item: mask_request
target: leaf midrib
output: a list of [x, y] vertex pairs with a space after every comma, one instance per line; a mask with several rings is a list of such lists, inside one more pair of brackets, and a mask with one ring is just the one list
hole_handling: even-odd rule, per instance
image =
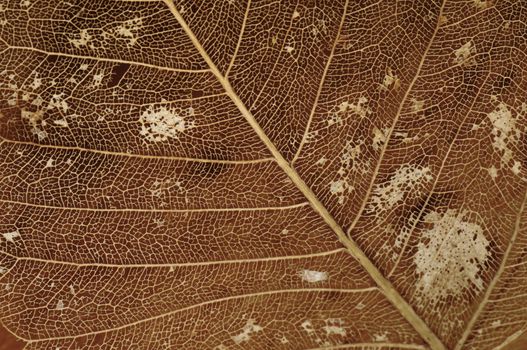
[[396, 308], [401, 314], [415, 329], [424, 340], [435, 350], [441, 350], [446, 348], [437, 336], [417, 314], [410, 304], [406, 301], [367, 256], [354, 240], [347, 237], [344, 231], [314, 193], [306, 184], [296, 171], [283, 156], [258, 123], [252, 114], [241, 100], [232, 87], [230, 83], [224, 76], [212, 60], [179, 12], [171, 0], [163, 0], [208, 66], [233, 102], [261, 140], [265, 144], [280, 167], [286, 174], [297, 188], [302, 192], [313, 208], [331, 228], [335, 233], [339, 240], [368, 273], [376, 283], [385, 296]]

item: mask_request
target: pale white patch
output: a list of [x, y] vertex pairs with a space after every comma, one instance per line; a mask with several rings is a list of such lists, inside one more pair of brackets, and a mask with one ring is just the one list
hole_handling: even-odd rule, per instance
[[33, 81], [29, 86], [30, 88], [34, 90], [39, 88], [42, 84], [42, 79], [40, 78], [38, 78], [38, 73], [35, 73], [35, 75], [33, 79]]
[[357, 102], [356, 104], [350, 103], [347, 101], [342, 102], [339, 106], [339, 112], [341, 113], [345, 113], [349, 111], [361, 117], [362, 118], [364, 118], [372, 113], [372, 110], [367, 106], [368, 100], [366, 97], [360, 97]]
[[341, 124], [343, 120], [343, 117], [351, 113], [359, 116], [363, 118], [371, 114], [372, 112], [370, 108], [366, 105], [369, 100], [365, 97], [360, 97], [355, 104], [348, 101], [344, 101], [340, 103], [337, 107], [336, 111], [330, 112], [327, 122], [329, 126], [336, 124]]
[[263, 327], [257, 325], [255, 320], [253, 319], [249, 319], [246, 324], [243, 328], [241, 333], [237, 335], [232, 337], [233, 341], [237, 344], [241, 344], [240, 343], [249, 341], [250, 339], [251, 334], [259, 332], [263, 330]]
[[62, 119], [61, 119], [53, 121], [54, 124], [59, 126], [62, 127], [68, 127], [69, 125], [66, 119], [64, 118]]
[[306, 332], [308, 336], [313, 337], [315, 342], [323, 346], [329, 346], [332, 344], [327, 341], [324, 341], [318, 336], [316, 331], [311, 321], [309, 320], [305, 320], [301, 325], [302, 329]]
[[516, 175], [519, 175], [521, 171], [521, 163], [517, 161], [514, 161], [513, 166], [511, 168], [512, 172]]
[[63, 310], [64, 308], [64, 304], [63, 300], [58, 300], [56, 306], [56, 310]]
[[373, 340], [376, 342], [387, 342], [388, 340], [388, 332], [384, 331], [385, 332], [373, 334]]
[[328, 117], [327, 122], [328, 126], [331, 126], [335, 124], [338, 124], [342, 123], [342, 119], [341, 115], [337, 112], [332, 114]]
[[337, 180], [339, 181], [334, 181], [330, 183], [330, 192], [333, 194], [340, 194], [344, 192], [348, 186], [348, 185], [345, 180]]
[[41, 107], [43, 105], [44, 101], [40, 96], [35, 97], [31, 102], [31, 105], [38, 107]]
[[299, 272], [299, 276], [305, 281], [310, 283], [314, 283], [326, 281], [328, 279], [328, 275], [327, 272], [322, 272], [313, 270], [309, 270], [305, 269]]
[[73, 285], [69, 285], [69, 291], [71, 295], [75, 295], [76, 294], [75, 289]]
[[454, 57], [455, 55], [454, 61], [456, 64], [467, 65], [471, 65], [476, 62], [475, 61], [473, 54], [474, 55], [476, 51], [476, 50], [471, 40], [454, 51]]
[[128, 45], [134, 45], [137, 41], [136, 35], [137, 31], [141, 30], [143, 26], [142, 18], [135, 18], [124, 22], [118, 26], [113, 28], [113, 33], [117, 36], [122, 37], [128, 39]]
[[7, 269], [5, 267], [1, 266], [0, 267], [0, 275], [5, 273], [6, 271], [7, 273]]
[[282, 336], [280, 340], [281, 344], [285, 344], [289, 343], [289, 340], [284, 336]]
[[184, 110], [174, 108], [168, 109], [164, 106], [156, 107], [150, 106], [141, 114], [139, 121], [141, 125], [141, 129], [140, 134], [145, 137], [146, 140], [153, 142], [165, 141], [169, 138], [178, 138], [178, 134], [182, 133], [191, 128], [194, 127], [194, 121], [191, 119], [194, 115], [194, 110], [191, 108]]
[[156, 227], [162, 227], [166, 224], [165, 220], [156, 218], [152, 221], [156, 224]]
[[271, 45], [274, 46], [277, 44], [278, 40], [278, 38], [276, 34], [272, 36], [271, 39]]
[[310, 26], [311, 28], [310, 32], [312, 39], [316, 39], [319, 34], [327, 34], [327, 25], [325, 20], [323, 19], [316, 19], [314, 23]]
[[348, 191], [352, 191], [353, 187], [348, 184], [347, 180], [343, 179], [339, 180], [333, 181], [330, 184], [330, 193], [337, 196], [339, 204], [343, 204], [346, 197], [345, 194]]
[[496, 179], [497, 177], [497, 170], [495, 166], [493, 164], [491, 167], [487, 169], [488, 172], [492, 179]]
[[474, 6], [478, 8], [479, 9], [485, 9], [490, 6], [490, 1], [488, 0], [473, 0]]
[[315, 332], [314, 328], [313, 327], [312, 322], [309, 320], [305, 320], [301, 325], [301, 326], [308, 335], [314, 334]]
[[383, 146], [386, 141], [386, 134], [382, 131], [376, 127], [374, 127], [373, 132], [373, 139], [372, 143], [373, 149], [377, 151], [378, 150]]
[[326, 325], [322, 328], [325, 330], [327, 335], [335, 335], [346, 336], [347, 332], [345, 328], [343, 327], [344, 323], [343, 319], [337, 318], [331, 318], [326, 320]]
[[167, 192], [173, 189], [174, 189], [179, 192], [184, 190], [183, 186], [181, 181], [174, 181], [171, 179], [168, 179], [160, 181], [155, 180], [152, 185], [150, 189], [152, 196], [160, 197]]
[[89, 44], [92, 39], [92, 35], [89, 34], [87, 29], [81, 29], [80, 32], [73, 37], [68, 38], [68, 42], [75, 46], [78, 49]]
[[16, 238], [18, 238], [21, 236], [19, 231], [17, 230], [9, 232], [6, 233], [3, 233], [3, 236], [6, 241], [12, 243], [14, 243]]
[[501, 320], [495, 320], [497, 321], [493, 321], [491, 324], [491, 327], [495, 328], [500, 326], [501, 324]]
[[23, 92], [22, 95], [22, 101], [29, 101], [31, 97], [28, 92]]
[[284, 228], [281, 232], [281, 234], [286, 235], [289, 233], [289, 230], [285, 229]]
[[22, 95], [22, 100], [25, 101], [29, 101], [30, 99], [30, 94], [27, 92], [23, 92]]
[[408, 132], [393, 132], [393, 137], [396, 138], [400, 139], [402, 138], [403, 140], [408, 137]]
[[412, 111], [415, 113], [422, 111], [424, 107], [424, 101], [415, 99], [416, 98], [413, 98], [411, 99], [412, 103]]
[[393, 176], [389, 179], [387, 183], [377, 184], [374, 188], [370, 202], [367, 207], [366, 211], [369, 213], [378, 213], [387, 211], [391, 209], [397, 204], [402, 201], [407, 193], [420, 194], [419, 189], [428, 182], [432, 180], [429, 168], [410, 164], [406, 164], [398, 168], [395, 172]]
[[65, 100], [63, 96], [64, 96], [64, 92], [59, 94], [55, 94], [53, 95], [48, 103], [47, 109], [53, 109], [55, 108], [60, 110], [61, 109], [65, 114], [68, 110], [69, 106]]
[[300, 13], [299, 12], [295, 10], [292, 15], [292, 19], [296, 19], [296, 18], [300, 17]]
[[79, 68], [79, 70], [82, 70], [83, 71], [88, 69], [89, 68], [88, 64], [81, 64]]
[[93, 87], [97, 87], [101, 85], [104, 75], [104, 71], [99, 71], [98, 73], [93, 75], [93, 81], [92, 85]]
[[508, 146], [508, 141], [515, 141], [520, 135], [518, 130], [515, 125], [515, 120], [512, 116], [511, 112], [504, 103], [500, 103], [495, 111], [488, 114], [488, 118], [491, 120], [493, 127], [492, 133], [494, 137], [493, 144], [494, 148], [503, 153], [502, 159], [506, 163], [512, 159], [512, 152]]
[[41, 141], [46, 138], [49, 134], [42, 128], [47, 124], [42, 118], [45, 112], [41, 110], [34, 112], [29, 111], [23, 108], [20, 113], [22, 119], [26, 120], [31, 128], [31, 132], [37, 136], [39, 141]]
[[338, 109], [339, 107], [339, 112], [346, 112], [349, 108], [352, 105], [347, 101], [345, 101], [340, 104], [339, 103]]
[[383, 90], [386, 91], [393, 87], [396, 91], [400, 86], [400, 80], [393, 72], [391, 68], [388, 68], [388, 70], [383, 80], [383, 82], [380, 87], [382, 91]]
[[458, 211], [449, 208], [445, 213], [431, 212], [425, 216], [423, 223], [433, 225], [430, 229], [424, 231], [421, 238], [421, 242], [417, 244], [417, 252], [414, 257], [414, 263], [416, 267], [416, 272], [419, 276], [416, 286], [416, 297], [419, 302], [434, 305], [451, 297], [460, 296], [467, 288], [475, 292], [480, 292], [483, 288], [483, 281], [479, 275], [481, 270], [485, 268], [485, 263], [489, 256], [489, 242], [479, 224], [467, 221], [468, 211]]
[[319, 159], [315, 164], [320, 165], [324, 166], [323, 165], [329, 160], [327, 158], [323, 157]]
[[394, 132], [393, 134], [393, 138], [396, 139], [401, 139], [401, 142], [404, 143], [410, 143], [415, 141], [419, 139], [419, 137], [418, 135], [412, 136], [410, 137], [408, 132]]
[[359, 310], [363, 310], [366, 306], [364, 303], [360, 302], [355, 306], [355, 309]]
[[21, 0], [20, 2], [20, 6], [25, 7], [29, 7], [31, 3], [30, 2], [29, 0]]
[[55, 160], [53, 158], [49, 158], [46, 163], [45, 168], [51, 168], [55, 166], [54, 163]]
[[285, 51], [290, 54], [294, 51], [294, 47], [289, 45], [288, 45], [284, 47]]
[[[518, 143], [521, 135], [521, 130], [516, 126], [516, 121], [508, 107], [504, 103], [500, 102], [496, 109], [488, 114], [488, 115], [493, 127], [492, 133], [493, 137], [493, 146], [496, 151], [499, 152], [501, 156], [502, 166], [506, 166], [509, 162], [513, 161], [513, 151], [511, 147]], [[514, 174], [519, 174], [520, 168], [520, 163], [514, 162], [511, 168]]]

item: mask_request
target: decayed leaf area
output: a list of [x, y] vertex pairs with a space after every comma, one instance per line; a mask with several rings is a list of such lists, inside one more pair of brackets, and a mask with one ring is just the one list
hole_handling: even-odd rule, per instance
[[0, 251], [0, 349], [248, 349], [525, 349], [527, 345], [527, 212], [527, 2], [523, 0], [213, 0], [68, 0], [5, 0], [0, 3]]

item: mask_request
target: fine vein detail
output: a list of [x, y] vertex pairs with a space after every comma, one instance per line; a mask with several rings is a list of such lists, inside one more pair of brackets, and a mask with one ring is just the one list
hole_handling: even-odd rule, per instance
[[290, 165], [266, 134], [262, 128], [231, 86], [229, 81], [223, 76], [179, 12], [171, 0], [163, 0], [166, 4], [194, 45], [208, 65], [229, 96], [256, 133], [268, 148], [282, 169], [305, 196], [313, 208], [335, 232], [340, 242], [344, 245], [376, 282], [383, 293], [389, 300], [434, 350], [445, 349], [441, 341], [421, 318], [417, 314], [410, 304], [405, 300], [366, 255], [354, 241], [347, 237], [344, 231], [329, 212], [299, 175]]
[[277, 261], [302, 259], [333, 255], [342, 252], [347, 252], [342, 248], [331, 250], [331, 251], [307, 254], [290, 256], [282, 256], [258, 258], [229, 260], [212, 261], [185, 263], [169, 263], [157, 264], [153, 263], [147, 264], [121, 264], [99, 263], [78, 263], [67, 261], [59, 261], [50, 259], [46, 259], [29, 257], [23, 257], [15, 256], [6, 252], [0, 251], [0, 253], [17, 259], [17, 261], [29, 261], [40, 262], [48, 264], [55, 264], [79, 267], [93, 267], [116, 268], [120, 269], [125, 268], [166, 268], [189, 267], [215, 265], [228, 264], [236, 264]]
[[527, 203], [527, 192], [526, 192], [519, 210], [512, 235], [499, 267], [488, 287], [482, 299], [467, 325], [465, 330], [454, 350], [461, 350], [479, 317], [487, 303], [501, 275], [506, 267], [507, 261], [513, 247], [516, 242], [521, 225], [521, 219]]
[[198, 308], [203, 306], [234, 300], [263, 296], [276, 295], [290, 293], [330, 293], [334, 292], [343, 293], [364, 293], [378, 291], [374, 286], [369, 288], [355, 289], [318, 288], [287, 289], [279, 290], [274, 290], [262, 292], [230, 296], [206, 301], [196, 304], [191, 305], [174, 310], [158, 315], [143, 319], [116, 327], [82, 334], [60, 337], [44, 338], [36, 340], [25, 339], [21, 338], [29, 344], [39, 342], [66, 339], [73, 339], [85, 336], [108, 333], [109, 332], [116, 331], [142, 324], [146, 322], [156, 320], [182, 312]]
[[262, 207], [240, 208], [205, 208], [183, 209], [158, 209], [154, 208], [150, 209], [136, 209], [130, 208], [126, 209], [116, 208], [98, 208], [76, 207], [67, 207], [46, 205], [31, 203], [8, 200], [0, 200], [0, 203], [5, 203], [21, 205], [32, 207], [41, 208], [62, 210], [77, 211], [104, 212], [140, 212], [163, 213], [193, 213], [216, 212], [243, 212], [275, 210], [288, 210], [303, 207], [309, 204], [308, 202], [304, 202], [280, 207]]

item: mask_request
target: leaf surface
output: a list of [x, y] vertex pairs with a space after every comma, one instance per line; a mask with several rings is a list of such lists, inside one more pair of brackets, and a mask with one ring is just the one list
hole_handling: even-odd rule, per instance
[[1, 340], [11, 349], [511, 349], [525, 344], [527, 275], [525, 266], [527, 179], [527, 75], [527, 4], [523, 1], [246, 1], [94, 1], [54, 2], [18, 0], [0, 4], [0, 297]]

